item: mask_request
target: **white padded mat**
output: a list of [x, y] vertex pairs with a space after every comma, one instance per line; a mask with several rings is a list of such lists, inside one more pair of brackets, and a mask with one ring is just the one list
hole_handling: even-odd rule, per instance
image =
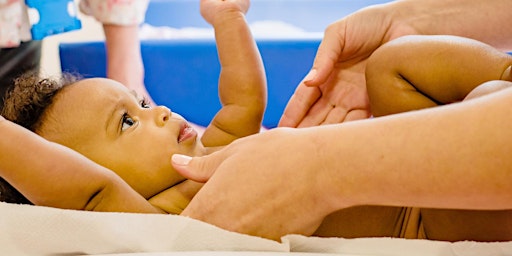
[[209, 224], [185, 217], [172, 215], [88, 212], [36, 206], [0, 203], [0, 255], [49, 255], [62, 254], [66, 255], [85, 254], [153, 255], [183, 255], [198, 256], [236, 255], [240, 256], [297, 254], [304, 256], [326, 253], [336, 253], [341, 255], [406, 256], [404, 255], [427, 256], [477, 255], [481, 256], [512, 255], [512, 242], [494, 243], [461, 242], [453, 243], [422, 240], [412, 240], [385, 238], [364, 238], [352, 239], [307, 237], [295, 235], [284, 236], [281, 242], [240, 234], [224, 230]]

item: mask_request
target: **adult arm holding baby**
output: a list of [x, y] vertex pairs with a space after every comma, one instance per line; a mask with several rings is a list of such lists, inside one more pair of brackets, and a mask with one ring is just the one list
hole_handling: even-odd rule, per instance
[[[175, 166], [184, 176], [200, 181], [208, 181], [183, 214], [235, 231], [277, 239], [287, 233], [312, 234], [325, 217], [337, 210], [356, 205], [379, 205], [482, 210], [497, 210], [510, 209], [512, 164], [507, 156], [512, 152], [509, 127], [512, 92], [510, 88], [471, 101], [424, 110], [357, 122], [300, 129], [277, 129], [236, 141], [221, 151], [202, 158], [173, 157]], [[319, 50], [311, 73], [299, 87], [291, 100], [280, 125], [298, 127], [342, 122], [368, 117], [370, 104], [366, 90], [365, 70], [369, 56], [384, 43], [401, 36], [413, 34], [454, 34], [478, 39], [500, 49], [512, 49], [512, 43], [502, 23], [510, 18], [510, 1], [483, 2], [470, 0], [450, 1], [423, 1], [405, 0], [363, 9], [329, 26]], [[216, 195], [227, 188], [232, 192], [221, 198]], [[498, 80], [506, 67], [494, 76]]]
[[[32, 132], [13, 123], [0, 116], [0, 129], [2, 136], [0, 143], [0, 176], [10, 183], [16, 185], [16, 189], [20, 190], [29, 201], [37, 205], [50, 206], [59, 208], [89, 210], [94, 211], [147, 212], [158, 212], [147, 201], [132, 189], [120, 178], [109, 170], [95, 163], [76, 152], [68, 148], [46, 140]], [[34, 182], [26, 182], [30, 179]]]

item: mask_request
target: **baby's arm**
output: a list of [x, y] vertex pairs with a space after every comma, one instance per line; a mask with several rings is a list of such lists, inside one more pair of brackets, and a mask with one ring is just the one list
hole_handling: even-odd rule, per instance
[[213, 24], [221, 70], [219, 81], [219, 97], [223, 107], [216, 115], [202, 137], [202, 141], [205, 146], [219, 146], [228, 144], [238, 138], [259, 132], [266, 104], [266, 77], [260, 54], [246, 21], [244, 15], [249, 6], [249, 0], [201, 0], [201, 13], [207, 22]]
[[512, 56], [483, 43], [470, 39], [452, 36], [406, 36], [384, 45], [372, 54], [368, 62], [366, 74], [368, 93], [370, 97], [372, 112], [375, 116], [386, 115], [461, 101], [475, 88], [485, 82], [493, 80], [511, 80], [510, 69], [512, 62]]
[[50, 142], [18, 125], [6, 120], [0, 115], [0, 133], [2, 137], [0, 141], [0, 176], [23, 194], [29, 200], [36, 205], [50, 206], [59, 208], [101, 211], [136, 212], [159, 212], [153, 207], [147, 201], [132, 189], [120, 178], [109, 170], [98, 165], [72, 150], [61, 145]]

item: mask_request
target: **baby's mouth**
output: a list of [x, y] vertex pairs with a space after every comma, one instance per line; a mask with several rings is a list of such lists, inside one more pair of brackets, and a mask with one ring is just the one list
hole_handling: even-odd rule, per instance
[[181, 126], [180, 128], [180, 132], [177, 139], [178, 143], [180, 143], [187, 140], [187, 139], [195, 137], [197, 134], [197, 133], [188, 123], [184, 122]]

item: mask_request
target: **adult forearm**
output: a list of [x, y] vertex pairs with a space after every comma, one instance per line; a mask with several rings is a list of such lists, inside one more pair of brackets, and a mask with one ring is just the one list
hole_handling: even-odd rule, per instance
[[432, 0], [428, 1], [418, 0], [403, 0], [392, 3], [384, 7], [390, 12], [395, 26], [403, 25], [403, 23], [410, 25], [422, 34], [445, 34], [462, 36], [471, 38], [488, 43], [499, 49], [506, 50], [512, 49], [512, 39], [507, 25], [512, 17], [512, 13], [509, 11], [512, 7], [512, 2], [508, 0], [495, 0], [491, 1], [469, 0]]
[[103, 28], [104, 28], [107, 57], [107, 76], [120, 82], [131, 88], [135, 87], [137, 85], [143, 84], [144, 74], [144, 68], [141, 55], [140, 44], [137, 25], [122, 26], [118, 25], [104, 24]]
[[402, 205], [422, 207], [433, 207], [487, 209], [512, 209], [512, 144], [510, 110], [512, 106], [512, 90], [508, 89], [504, 91], [462, 103], [449, 105], [437, 108], [333, 126], [310, 129], [317, 153], [320, 157], [319, 165], [321, 169], [318, 173], [327, 172], [329, 178], [326, 183], [335, 188], [332, 194], [338, 199], [339, 207], [346, 207], [348, 203], [357, 204]]

